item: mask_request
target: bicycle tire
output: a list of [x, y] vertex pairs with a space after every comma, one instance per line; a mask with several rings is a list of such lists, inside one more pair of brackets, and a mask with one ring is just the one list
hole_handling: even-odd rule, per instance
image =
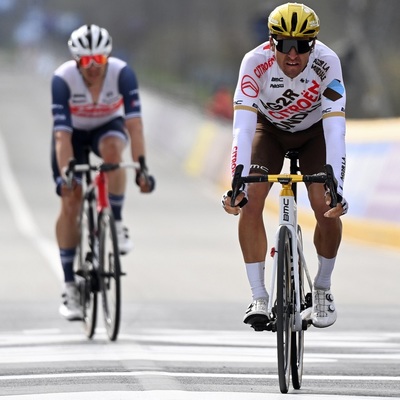
[[99, 246], [100, 284], [100, 289], [102, 297], [103, 312], [106, 331], [108, 336], [111, 341], [115, 341], [118, 335], [120, 323], [121, 309], [121, 285], [120, 280], [121, 274], [120, 259], [115, 222], [112, 213], [110, 209], [104, 209], [99, 216]]
[[[304, 351], [304, 337], [305, 331], [301, 330], [296, 332], [292, 332], [292, 337], [291, 362], [292, 384], [294, 389], [300, 389], [302, 384], [303, 369]], [[299, 256], [299, 283], [301, 310], [305, 309], [306, 305], [304, 283], [304, 272], [303, 261]], [[303, 248], [301, 227], [298, 226], [297, 234], [298, 238], [298, 245], [301, 249]]]
[[80, 298], [83, 314], [83, 325], [86, 336], [90, 339], [93, 337], [96, 329], [97, 311], [97, 302], [96, 275], [93, 266], [93, 250], [96, 239], [94, 235], [95, 229], [96, 213], [95, 206], [86, 197], [82, 202], [81, 210], [79, 216], [79, 229], [80, 235], [75, 258], [77, 280], [80, 294]]
[[289, 388], [290, 381], [291, 363], [292, 327], [293, 318], [292, 307], [292, 279], [291, 274], [292, 268], [291, 237], [289, 229], [284, 226], [279, 230], [277, 249], [278, 249], [277, 272], [277, 294], [276, 301], [277, 319], [276, 323], [277, 333], [277, 349], [278, 369], [279, 385], [281, 393], [287, 393]]
[[79, 220], [80, 239], [77, 251], [77, 257], [79, 261], [80, 279], [80, 288], [81, 302], [83, 309], [83, 323], [86, 336], [90, 339], [94, 336], [97, 320], [97, 280], [93, 265], [93, 250], [96, 245], [95, 229], [96, 213], [94, 206], [89, 200], [85, 199], [82, 204]]

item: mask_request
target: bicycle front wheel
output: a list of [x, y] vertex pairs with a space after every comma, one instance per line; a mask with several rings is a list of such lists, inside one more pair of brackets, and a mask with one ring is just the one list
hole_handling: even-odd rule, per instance
[[292, 326], [293, 319], [292, 308], [292, 277], [291, 279], [292, 263], [291, 234], [288, 228], [284, 226], [280, 229], [278, 237], [277, 254], [277, 296], [276, 301], [277, 319], [276, 323], [277, 331], [277, 347], [278, 371], [280, 391], [284, 394], [288, 392], [290, 380], [291, 362]]
[[121, 310], [121, 286], [120, 282], [121, 272], [120, 261], [117, 237], [114, 219], [110, 209], [105, 209], [101, 214], [99, 218], [99, 254], [100, 274], [101, 280], [100, 287], [102, 295], [102, 301], [105, 325], [109, 339], [113, 341], [116, 340], [119, 330]]
[[[301, 389], [303, 370], [304, 346], [304, 336], [305, 332], [302, 328], [302, 330], [292, 333], [291, 365], [292, 381], [294, 389]], [[305, 289], [304, 287], [305, 283], [303, 259], [300, 256], [300, 252], [302, 253], [303, 249], [302, 244], [302, 234], [300, 226], [298, 226], [298, 233], [297, 231], [298, 239], [299, 265], [299, 284], [301, 309], [306, 309]]]
[[79, 221], [80, 235], [80, 239], [76, 254], [76, 258], [78, 261], [77, 278], [80, 291], [81, 303], [83, 310], [83, 320], [85, 333], [88, 338], [92, 338], [95, 332], [97, 316], [97, 280], [95, 272], [93, 268], [93, 249], [95, 245], [95, 210], [93, 205], [90, 201], [84, 200], [82, 206]]

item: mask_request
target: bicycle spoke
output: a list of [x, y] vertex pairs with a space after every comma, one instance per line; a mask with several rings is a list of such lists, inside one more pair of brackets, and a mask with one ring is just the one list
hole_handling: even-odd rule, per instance
[[79, 220], [80, 234], [80, 241], [77, 250], [78, 268], [77, 277], [81, 298], [81, 304], [83, 308], [83, 321], [86, 334], [88, 338], [92, 338], [95, 332], [97, 316], [97, 292], [95, 287], [95, 279], [96, 277], [93, 268], [93, 254], [92, 252], [94, 240], [94, 233], [95, 229], [94, 225], [95, 221], [95, 212], [92, 204], [88, 200], [84, 200]]
[[[294, 389], [301, 389], [303, 370], [304, 343], [304, 330], [292, 333], [292, 345], [291, 364], [292, 382]], [[305, 309], [307, 306], [305, 291], [304, 284], [305, 286], [305, 266], [303, 263], [304, 258], [299, 256], [299, 279], [300, 305], [300, 309]], [[301, 229], [298, 225], [298, 235], [297, 233], [298, 241], [298, 252], [302, 253], [303, 250], [302, 245], [302, 238]]]
[[292, 333], [293, 314], [292, 299], [291, 268], [292, 262], [290, 239], [290, 233], [287, 227], [282, 227], [278, 235], [277, 289], [277, 344], [278, 372], [280, 389], [282, 393], [287, 393], [289, 388], [290, 376]]
[[116, 340], [118, 334], [120, 321], [121, 298], [120, 275], [121, 277], [119, 253], [115, 225], [113, 217], [109, 209], [104, 209], [101, 215], [99, 224], [100, 232], [99, 253], [100, 269], [102, 301], [104, 318], [106, 330], [110, 340]]

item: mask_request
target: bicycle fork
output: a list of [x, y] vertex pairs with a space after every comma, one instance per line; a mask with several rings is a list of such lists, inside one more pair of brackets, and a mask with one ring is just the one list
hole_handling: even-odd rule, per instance
[[[291, 311], [294, 316], [292, 330], [295, 331], [302, 331], [301, 307], [299, 273], [299, 255], [297, 247], [297, 206], [290, 181], [289, 183], [282, 184], [282, 188], [279, 197], [279, 227], [276, 233], [275, 239], [275, 243], [278, 243], [279, 234], [281, 227], [285, 226], [289, 229], [291, 238], [290, 242], [291, 248], [291, 262], [292, 266], [291, 271], [291, 276], [293, 284], [293, 290], [295, 298], [295, 303], [290, 306], [294, 308]], [[273, 261], [273, 266], [271, 274], [271, 281], [270, 294], [268, 306], [268, 312], [272, 314], [274, 294], [274, 291], [276, 283], [276, 275], [278, 258], [277, 247], [272, 251]]]

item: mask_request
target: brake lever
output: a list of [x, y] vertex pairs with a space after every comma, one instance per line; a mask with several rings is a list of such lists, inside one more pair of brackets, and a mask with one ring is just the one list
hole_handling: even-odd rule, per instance
[[326, 185], [328, 188], [330, 193], [331, 201], [329, 205], [332, 208], [336, 207], [338, 202], [337, 197], [337, 182], [334, 176], [333, 168], [330, 164], [326, 164], [325, 166], [326, 176]]
[[146, 165], [144, 156], [140, 156], [138, 159], [140, 167], [140, 172], [143, 176], [147, 184], [149, 183], [149, 179], [148, 170]]
[[234, 174], [232, 181], [232, 186], [231, 207], [235, 207], [235, 205], [236, 199], [243, 185], [242, 176], [242, 174], [244, 166], [240, 164], [236, 166]]
[[65, 171], [66, 185], [68, 188], [69, 190], [70, 188], [71, 190], [74, 177], [74, 170], [76, 163], [77, 165], [77, 160], [74, 158], [73, 158], [69, 160], [68, 166]]

